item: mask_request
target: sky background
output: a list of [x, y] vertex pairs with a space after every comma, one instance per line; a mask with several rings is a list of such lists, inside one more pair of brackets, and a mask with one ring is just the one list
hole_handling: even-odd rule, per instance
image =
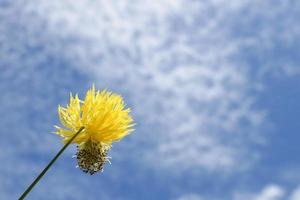
[[299, 120], [300, 108], [300, 1], [292, 0], [145, 0], [106, 1], [102, 0], [0, 0], [0, 112], [2, 116], [0, 122], [0, 199], [17, 199], [61, 147], [62, 143], [57, 135], [51, 134], [54, 130], [53, 125], [59, 125], [57, 114], [57, 104], [65, 106], [68, 102], [70, 92], [77, 93], [83, 98], [87, 89], [94, 83], [98, 89], [107, 88], [124, 96], [126, 104], [134, 110], [132, 114], [137, 124], [135, 132], [113, 146], [110, 152], [112, 165], [107, 164], [103, 173], [90, 176], [75, 168], [76, 160], [72, 158], [77, 149], [73, 146], [66, 151], [29, 195], [27, 199], [122, 200], [142, 199], [149, 200], [300, 200], [300, 124]]

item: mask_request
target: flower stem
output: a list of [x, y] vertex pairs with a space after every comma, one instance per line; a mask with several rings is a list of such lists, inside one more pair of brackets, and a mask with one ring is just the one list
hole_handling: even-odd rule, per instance
[[48, 170], [54, 163], [57, 159], [69, 145], [75, 138], [84, 128], [85, 127], [81, 127], [72, 137], [62, 148], [56, 155], [49, 163], [39, 175], [26, 190], [21, 196], [19, 199], [19, 200], [23, 200], [26, 196], [39, 181]]

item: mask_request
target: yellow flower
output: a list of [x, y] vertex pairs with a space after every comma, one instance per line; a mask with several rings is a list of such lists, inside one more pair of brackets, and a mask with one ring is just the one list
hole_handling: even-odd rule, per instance
[[80, 100], [76, 94], [74, 98], [71, 94], [70, 97], [70, 104], [66, 107], [59, 106], [58, 109], [59, 118], [64, 128], [56, 126], [57, 131], [56, 133], [64, 138], [64, 142], [66, 142], [82, 127], [84, 127], [83, 131], [71, 142], [74, 143], [78, 143], [78, 148], [77, 156], [78, 165], [83, 171], [92, 174], [99, 171], [103, 171], [103, 166], [105, 162], [109, 162], [109, 158], [107, 154], [113, 142], [121, 140], [125, 136], [129, 134], [133, 131], [132, 127], [134, 126], [133, 121], [130, 115], [130, 109], [125, 107], [123, 99], [120, 95], [106, 91], [97, 91], [93, 85], [92, 88], [87, 91], [84, 101]]

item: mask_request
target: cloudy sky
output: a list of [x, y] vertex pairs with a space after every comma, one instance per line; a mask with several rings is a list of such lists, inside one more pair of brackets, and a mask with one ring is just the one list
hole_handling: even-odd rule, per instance
[[94, 83], [99, 90], [105, 88], [123, 95], [128, 106], [132, 108], [137, 127], [134, 133], [115, 145], [110, 152], [113, 164], [105, 166], [104, 173], [90, 176], [75, 168], [76, 160], [71, 158], [77, 149], [73, 146], [68, 149], [30, 194], [27, 199], [68, 199], [81, 200], [108, 199], [125, 200], [137, 199], [204, 200], [300, 200], [300, 123], [298, 117], [300, 113], [300, 33], [300, 2], [293, 0], [229, 0], [133, 0], [129, 1], [77, 0], [0, 0], [0, 111], [2, 115], [0, 122], [0, 199], [16, 199], [62, 146], [60, 138], [52, 133], [54, 124], [59, 124], [57, 117], [57, 104], [66, 105], [70, 92], [77, 93], [82, 98], [89, 87]]

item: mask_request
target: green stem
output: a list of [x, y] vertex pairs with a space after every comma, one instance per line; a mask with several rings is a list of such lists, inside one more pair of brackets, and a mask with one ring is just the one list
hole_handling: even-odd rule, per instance
[[21, 196], [19, 199], [19, 200], [23, 200], [26, 196], [39, 181], [48, 170], [54, 163], [57, 159], [63, 152], [68, 146], [75, 138], [84, 128], [85, 127], [81, 127], [72, 137], [62, 148], [56, 155], [49, 163], [39, 175], [26, 190]]

